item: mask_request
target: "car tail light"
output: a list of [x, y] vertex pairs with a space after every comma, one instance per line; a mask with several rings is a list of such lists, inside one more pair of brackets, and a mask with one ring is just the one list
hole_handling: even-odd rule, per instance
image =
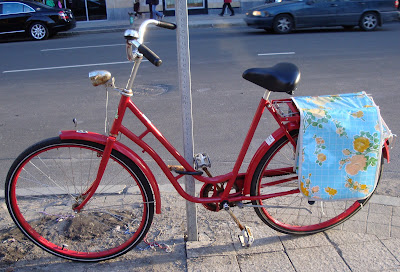
[[69, 18], [69, 17], [65, 12], [61, 11], [58, 13], [60, 19], [68, 20]]
[[395, 0], [395, 8], [398, 9], [399, 5], [399, 0]]

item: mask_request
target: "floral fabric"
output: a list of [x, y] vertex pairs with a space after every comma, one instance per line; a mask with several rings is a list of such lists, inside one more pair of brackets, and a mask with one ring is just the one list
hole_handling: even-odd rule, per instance
[[312, 200], [364, 199], [370, 195], [374, 190], [378, 179], [381, 160], [381, 151], [383, 143], [383, 127], [379, 109], [375, 104], [371, 97], [364, 92], [347, 94], [315, 97], [296, 97], [292, 98], [301, 113], [301, 121], [297, 151], [298, 155], [298, 165], [299, 187], [303, 195]]

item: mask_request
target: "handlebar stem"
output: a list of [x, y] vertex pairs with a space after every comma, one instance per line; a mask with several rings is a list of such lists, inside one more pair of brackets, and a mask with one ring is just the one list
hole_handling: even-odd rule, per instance
[[131, 90], [135, 79], [136, 77], [137, 72], [140, 64], [143, 58], [143, 55], [139, 53], [137, 53], [136, 55], [135, 53], [134, 64], [132, 68], [130, 76], [127, 84], [126, 87], [127, 90]]

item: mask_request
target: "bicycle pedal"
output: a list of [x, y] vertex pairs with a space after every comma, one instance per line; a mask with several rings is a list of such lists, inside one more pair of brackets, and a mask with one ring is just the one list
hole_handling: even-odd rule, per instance
[[211, 168], [211, 162], [209, 156], [205, 153], [199, 153], [195, 155], [194, 156], [194, 167], [196, 170], [200, 170], [204, 168]]
[[244, 247], [250, 247], [254, 241], [254, 238], [250, 229], [248, 226], [245, 226], [240, 235], [238, 235], [239, 240], [243, 248]]

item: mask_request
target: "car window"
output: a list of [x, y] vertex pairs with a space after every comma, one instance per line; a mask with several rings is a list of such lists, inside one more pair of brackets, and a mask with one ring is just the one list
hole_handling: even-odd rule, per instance
[[34, 10], [30, 7], [26, 5], [19, 3], [4, 3], [0, 6], [2, 6], [2, 8], [0, 8], [0, 14], [12, 14], [28, 12], [33, 12]]

